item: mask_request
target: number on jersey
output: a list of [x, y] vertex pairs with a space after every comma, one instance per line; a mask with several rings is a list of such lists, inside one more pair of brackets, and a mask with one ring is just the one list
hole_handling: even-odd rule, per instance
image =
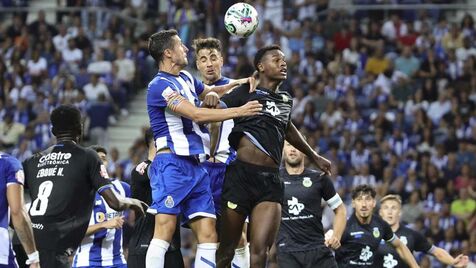
[[53, 182], [48, 180], [49, 181], [45, 181], [39, 185], [38, 195], [36, 199], [32, 202], [32, 205], [30, 211], [30, 215], [33, 216], [41, 216], [45, 214], [47, 209], [49, 199], [48, 198], [51, 194], [53, 186]]

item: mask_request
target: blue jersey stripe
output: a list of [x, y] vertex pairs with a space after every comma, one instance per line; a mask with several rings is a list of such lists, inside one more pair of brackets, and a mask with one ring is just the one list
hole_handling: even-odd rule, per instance
[[204, 84], [197, 80], [186, 71], [181, 71], [178, 76], [162, 72], [159, 72], [149, 84], [147, 96], [147, 106], [151, 128], [153, 132], [157, 149], [170, 148], [175, 154], [187, 156], [191, 156], [209, 154], [209, 139], [208, 130], [189, 119], [179, 116], [171, 111], [167, 107], [167, 99], [171, 94], [178, 93], [184, 97], [193, 104], [197, 106], [200, 104], [199, 95], [203, 92]]

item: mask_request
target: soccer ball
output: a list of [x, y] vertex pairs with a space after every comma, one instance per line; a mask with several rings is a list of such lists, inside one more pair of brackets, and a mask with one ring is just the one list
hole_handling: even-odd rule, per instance
[[225, 15], [224, 20], [225, 27], [230, 34], [235, 36], [242, 37], [247, 37], [251, 35], [257, 28], [259, 23], [258, 14], [255, 8], [249, 4], [240, 2], [233, 5], [227, 10]]

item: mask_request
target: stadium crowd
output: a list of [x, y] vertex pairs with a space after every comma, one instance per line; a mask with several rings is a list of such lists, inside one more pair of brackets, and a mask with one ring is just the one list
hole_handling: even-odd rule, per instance
[[[156, 70], [147, 52], [147, 38], [159, 29], [178, 28], [181, 39], [189, 46], [195, 37], [213, 36], [221, 38], [225, 45], [225, 75], [232, 78], [245, 77], [253, 72], [251, 61], [258, 47], [275, 43], [281, 46], [288, 59], [288, 80], [281, 86], [294, 96], [293, 120], [315, 148], [333, 162], [333, 183], [346, 203], [350, 204], [349, 192], [354, 186], [365, 183], [376, 187], [380, 197], [390, 193], [401, 194], [403, 201], [403, 220], [425, 234], [434, 244], [455, 254], [464, 253], [476, 262], [476, 172], [472, 169], [476, 164], [476, 32], [473, 15], [467, 13], [461, 18], [441, 10], [388, 12], [360, 11], [350, 15], [345, 11], [327, 9], [326, 1], [289, 1], [283, 0], [251, 1], [260, 15], [260, 26], [257, 32], [247, 39], [230, 38], [222, 26], [223, 14], [234, 1], [126, 1], [59, 1], [66, 6], [102, 5], [146, 21], [145, 31], [110, 14], [80, 12], [76, 13], [58, 13], [56, 23], [46, 20], [45, 11], [38, 12], [36, 20], [27, 23], [25, 13], [4, 17], [0, 32], [0, 146], [21, 161], [53, 143], [49, 125], [49, 113], [59, 104], [75, 104], [89, 120], [85, 130], [89, 142], [107, 145], [108, 125], [127, 115], [128, 100], [147, 84]], [[121, 159], [116, 148], [111, 148], [109, 171], [112, 176], [128, 181], [131, 169], [146, 157], [147, 148], [141, 141], [133, 141], [129, 156]], [[185, 258], [193, 258], [191, 237], [185, 232], [182, 245]], [[440, 267], [429, 256], [421, 256], [419, 263], [424, 267]], [[363, 5], [378, 2], [418, 3], [431, 1], [369, 1], [354, 1]], [[12, 1], [2, 1], [5, 6]]]

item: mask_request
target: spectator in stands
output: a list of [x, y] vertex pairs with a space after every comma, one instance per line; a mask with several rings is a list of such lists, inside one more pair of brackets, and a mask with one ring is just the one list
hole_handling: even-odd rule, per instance
[[404, 46], [402, 50], [401, 54], [395, 61], [395, 69], [404, 73], [407, 77], [411, 78], [415, 76], [419, 69], [420, 65], [420, 63], [418, 59], [414, 56], [412, 52], [412, 48], [409, 46]]
[[92, 144], [100, 144], [106, 148], [108, 148], [109, 144], [109, 139], [107, 131], [109, 124], [110, 117], [114, 115], [113, 108], [111, 104], [107, 102], [106, 97], [103, 93], [99, 93], [95, 102], [91, 104], [87, 111], [87, 113], [90, 119], [89, 128], [89, 137]]
[[469, 220], [476, 210], [476, 202], [474, 199], [470, 198], [468, 191], [466, 188], [461, 188], [459, 191], [459, 198], [455, 200], [451, 203], [451, 214], [462, 220], [467, 221]]
[[106, 97], [106, 100], [111, 100], [111, 95], [110, 97], [109, 91], [107, 87], [104, 83], [100, 81], [99, 76], [98, 74], [92, 74], [91, 77], [91, 82], [85, 85], [83, 89], [84, 92], [87, 100], [88, 101], [94, 102], [98, 100], [99, 95], [102, 94]]
[[13, 120], [14, 116], [12, 113], [9, 113], [4, 116], [3, 120], [0, 124], [0, 145], [4, 148], [9, 149], [13, 149], [14, 146], [18, 143], [20, 135], [23, 134], [24, 130], [25, 130], [25, 126], [21, 124], [16, 122]]
[[366, 64], [365, 67], [365, 71], [372, 74], [377, 75], [382, 73], [387, 69], [389, 65], [389, 61], [388, 59], [384, 57], [384, 51], [382, 46], [380, 46], [375, 49], [373, 56], [368, 59]]
[[58, 28], [58, 34], [53, 37], [53, 43], [57, 51], [62, 52], [68, 47], [68, 41], [70, 38], [71, 37], [67, 34], [67, 30], [65, 25], [64, 24], [60, 24]]

